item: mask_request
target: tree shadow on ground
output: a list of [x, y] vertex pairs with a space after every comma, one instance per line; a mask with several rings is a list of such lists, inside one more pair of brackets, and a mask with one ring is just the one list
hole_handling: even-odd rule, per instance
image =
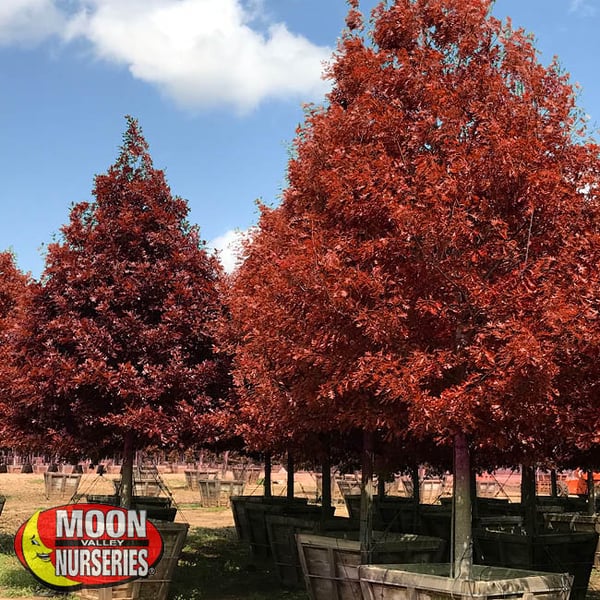
[[234, 527], [213, 529], [193, 527], [190, 531], [172, 582], [170, 598], [177, 600], [305, 600], [309, 597], [304, 590], [286, 590], [281, 587], [270, 563], [255, 561], [246, 547], [238, 541]]

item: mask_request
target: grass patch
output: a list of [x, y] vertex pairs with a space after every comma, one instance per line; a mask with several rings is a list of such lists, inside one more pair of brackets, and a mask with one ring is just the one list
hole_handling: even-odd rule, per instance
[[10, 597], [19, 597], [35, 595], [39, 589], [39, 585], [29, 572], [24, 569], [14, 555], [12, 556], [2, 553], [0, 556], [0, 589], [3, 596]]
[[64, 600], [76, 600], [78, 596], [71, 594], [66, 594], [53, 591], [40, 584], [21, 564], [18, 560], [14, 552], [13, 543], [13, 536], [4, 533], [0, 535], [0, 595], [11, 598], [38, 596], [60, 598]]
[[178, 508], [183, 510], [188, 509], [200, 509], [204, 512], [209, 513], [225, 513], [231, 511], [230, 507], [226, 506], [214, 507], [205, 507], [199, 502], [186, 502], [182, 503], [178, 503], [177, 506]]
[[173, 600], [306, 600], [309, 596], [303, 591], [291, 591], [282, 589], [270, 565], [254, 562], [248, 548], [238, 542], [234, 527], [213, 529], [205, 528], [191, 528], [177, 569], [174, 576], [170, 595]]

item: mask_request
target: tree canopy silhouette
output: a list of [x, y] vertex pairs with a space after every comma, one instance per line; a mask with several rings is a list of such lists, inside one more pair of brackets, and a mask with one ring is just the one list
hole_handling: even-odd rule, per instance
[[[264, 210], [234, 284], [231, 310], [242, 332], [236, 370], [243, 394], [253, 394], [243, 409], [269, 423], [269, 415], [288, 415], [290, 428], [304, 415], [316, 429], [361, 427], [386, 431], [390, 436], [433, 436], [440, 444], [459, 440], [461, 448], [491, 449], [499, 461], [516, 463], [549, 456], [569, 427], [584, 428], [575, 408], [593, 402], [590, 431], [598, 432], [598, 371], [591, 358], [597, 350], [597, 277], [591, 274], [598, 251], [598, 147], [586, 137], [584, 117], [576, 105], [576, 93], [556, 61], [542, 66], [530, 35], [490, 16], [490, 0], [398, 0], [380, 4], [365, 27], [356, 1], [351, 1], [346, 30], [327, 73], [334, 86], [324, 107], [312, 107], [297, 134], [281, 207]], [[585, 372], [596, 380], [578, 383], [576, 373]], [[567, 382], [578, 391], [565, 389], [560, 380], [574, 368]]]
[[33, 287], [32, 300], [15, 347], [15, 359], [21, 374], [15, 382], [10, 422], [24, 441], [44, 443], [60, 453], [98, 457], [123, 449], [126, 462], [132, 462], [134, 449], [151, 445], [192, 445], [213, 439], [218, 414], [230, 394], [228, 357], [214, 352], [214, 325], [223, 312], [220, 287], [221, 268], [216, 258], [208, 254], [196, 228], [187, 223], [188, 206], [184, 200], [172, 196], [162, 172], [153, 167], [147, 144], [136, 121], [130, 117], [119, 157], [106, 173], [95, 178], [94, 201], [75, 204], [59, 241], [49, 245], [42, 281]]

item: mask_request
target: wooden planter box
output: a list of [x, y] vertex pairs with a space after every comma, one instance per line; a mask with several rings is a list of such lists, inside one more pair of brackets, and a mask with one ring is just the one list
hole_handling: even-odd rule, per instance
[[95, 494], [87, 494], [83, 496], [85, 497], [86, 502], [90, 503], [101, 504], [105, 504], [113, 506], [119, 506], [119, 498], [117, 495]]
[[171, 523], [157, 520], [153, 522], [162, 536], [164, 548], [162, 557], [157, 565], [154, 573], [144, 578], [131, 582], [113, 587], [96, 589], [85, 589], [80, 592], [80, 600], [167, 600], [171, 580], [180, 555], [186, 539], [189, 526], [187, 523]]
[[[158, 497], [161, 492], [161, 484], [157, 479], [153, 478], [149, 479], [133, 479], [133, 494], [139, 496], [154, 497]], [[121, 483], [121, 479], [113, 479], [112, 481], [116, 495], [120, 493]]]
[[[297, 534], [298, 552], [306, 584], [311, 600], [358, 600], [362, 598], [359, 577], [360, 555], [360, 544], [358, 540], [307, 534]], [[388, 563], [429, 562], [437, 560], [445, 544], [442, 539], [411, 534], [397, 534], [374, 532], [375, 543], [373, 553], [373, 561]]]
[[240, 541], [250, 542], [250, 526], [247, 513], [247, 505], [252, 503], [256, 504], [260, 503], [265, 504], [276, 504], [293, 502], [300, 505], [307, 505], [307, 498], [296, 498], [289, 500], [283, 497], [276, 497], [266, 498], [263, 496], [245, 496], [239, 495], [230, 497], [230, 505], [232, 510], [237, 536]]
[[419, 505], [419, 534], [441, 538], [446, 542], [444, 554], [440, 560], [446, 562], [450, 560], [451, 521], [451, 515], [452, 509], [450, 505]]
[[557, 505], [561, 507], [564, 512], [583, 512], [587, 510], [587, 499], [573, 496], [567, 497], [538, 496], [536, 498], [536, 504], [543, 505]]
[[247, 466], [243, 464], [229, 463], [229, 469], [232, 473], [235, 480], [245, 480], [245, 475]]
[[231, 504], [231, 497], [236, 496], [241, 496], [243, 493], [245, 482], [242, 480], [221, 480], [220, 490], [221, 498], [221, 505], [229, 507]]
[[272, 514], [266, 514], [265, 518], [268, 538], [272, 557], [278, 579], [284, 587], [293, 588], [303, 587], [304, 583], [296, 539], [296, 533], [310, 533], [317, 534], [327, 532], [336, 532], [332, 535], [341, 537], [348, 532], [357, 531], [359, 524], [348, 518], [342, 517], [329, 517], [324, 520], [317, 514], [300, 517], [296, 517]]
[[136, 510], [146, 510], [147, 517], [154, 520], [158, 520], [166, 522], [174, 522], [177, 514], [177, 507], [166, 507], [148, 506], [141, 504], [134, 504], [133, 508]]
[[378, 522], [380, 530], [402, 533], [419, 533], [419, 520], [418, 513], [419, 507], [412, 498], [386, 496], [382, 498], [374, 498], [374, 502], [375, 522]]
[[360, 520], [360, 510], [361, 494], [345, 494], [343, 497], [349, 515], [352, 519], [356, 520]]
[[445, 483], [444, 479], [438, 478], [433, 478], [429, 479], [425, 479], [420, 482], [420, 494], [421, 502], [427, 504], [434, 504], [441, 498], [445, 490]]
[[219, 473], [220, 473], [219, 469], [213, 468], [208, 469], [198, 469], [196, 472], [199, 479], [219, 479]]
[[567, 600], [571, 587], [571, 577], [567, 574], [553, 574], [511, 569], [474, 565], [471, 579], [465, 580], [449, 578], [450, 568], [449, 564], [400, 564], [398, 565], [364, 565], [359, 568], [360, 583], [364, 600], [463, 600], [472, 599], [491, 600], [507, 598], [513, 600]]
[[71, 498], [76, 494], [82, 475], [80, 474], [71, 474], [61, 473], [45, 472], [44, 477], [46, 498]]
[[356, 495], [360, 496], [361, 488], [361, 484], [359, 480], [356, 476], [352, 475], [347, 476], [335, 477], [335, 481], [343, 497], [350, 495]]
[[[259, 559], [265, 559], [271, 557], [271, 548], [267, 528], [266, 519], [268, 515], [278, 515], [294, 517], [305, 519], [317, 520], [323, 518], [323, 511], [322, 507], [315, 505], [310, 505], [293, 502], [288, 502], [284, 503], [269, 504], [259, 503], [249, 503], [246, 507], [246, 515], [249, 527], [249, 542], [253, 556]], [[325, 518], [332, 517], [335, 509], [332, 507], [325, 511]]]
[[239, 496], [243, 493], [244, 481], [237, 481], [214, 479], [198, 479], [198, 486], [200, 493], [200, 502], [202, 507], [209, 507], [230, 506], [230, 500], [231, 496]]
[[[330, 497], [333, 503], [341, 502], [344, 500], [340, 494], [339, 487], [333, 476], [330, 483]], [[316, 502], [320, 503], [322, 501], [323, 489], [323, 478], [322, 473], [315, 473], [316, 498]]]
[[251, 466], [246, 469], [245, 474], [245, 480], [246, 484], [251, 485], [258, 485], [259, 480], [261, 479], [261, 475], [264, 470], [260, 467], [255, 466]]
[[261, 468], [253, 465], [245, 464], [231, 464], [230, 467], [234, 480], [243, 481], [246, 483], [250, 483], [250, 479], [253, 478], [251, 483], [255, 484], [258, 481], [261, 470]]
[[[546, 519], [546, 523], [549, 528], [558, 532], [582, 532], [591, 533], [595, 532], [600, 534], [600, 515], [590, 515], [575, 513], [563, 513], [557, 514], [549, 513], [545, 515]], [[596, 569], [600, 569], [600, 538], [595, 552], [594, 565]]]
[[506, 498], [495, 498], [477, 497], [477, 509], [480, 516], [505, 515], [510, 501]]
[[133, 484], [134, 494], [141, 496], [153, 496], [155, 497], [159, 495], [161, 491], [161, 487], [160, 482], [153, 478], [149, 479], [134, 480]]
[[184, 472], [186, 487], [188, 489], [195, 491], [199, 489], [198, 484], [198, 471], [186, 469]]
[[493, 531], [477, 529], [473, 532], [475, 562], [492, 566], [558, 573], [568, 573], [574, 576], [570, 600], [585, 600], [586, 593], [598, 540], [598, 533], [543, 533], [535, 535], [521, 535], [503, 531]]
[[[177, 508], [171, 506], [171, 502], [170, 498], [163, 497], [143, 496], [134, 496], [132, 499], [132, 508], [136, 510], [145, 510], [149, 519], [163, 521], [173, 522], [176, 518]], [[118, 495], [88, 495], [84, 495], [88, 503], [95, 503], [106, 504], [115, 506], [119, 506], [119, 499]]]
[[198, 479], [198, 488], [200, 492], [200, 503], [202, 507], [216, 507], [220, 506], [220, 500], [221, 496], [220, 491], [220, 480], [214, 479]]
[[[403, 533], [421, 533], [419, 530], [419, 511], [421, 507], [416, 507], [412, 498], [408, 498], [395, 496], [384, 496], [383, 498], [373, 497], [373, 528], [377, 530], [388, 531]], [[360, 517], [360, 506], [361, 498], [360, 494], [349, 494], [344, 497], [349, 516], [354, 520], [358, 521]], [[442, 507], [434, 507], [440, 509]]]

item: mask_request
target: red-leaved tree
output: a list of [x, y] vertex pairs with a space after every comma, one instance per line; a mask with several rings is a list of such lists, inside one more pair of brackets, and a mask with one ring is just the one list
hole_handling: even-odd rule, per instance
[[148, 445], [185, 447], [212, 441], [220, 411], [230, 394], [228, 357], [213, 351], [214, 325], [222, 313], [220, 286], [221, 269], [216, 258], [207, 254], [196, 228], [187, 223], [187, 202], [171, 195], [162, 172], [153, 167], [146, 142], [136, 121], [130, 117], [119, 157], [107, 173], [96, 177], [93, 202], [76, 204], [71, 211], [70, 222], [62, 228], [61, 240], [49, 246], [42, 281], [33, 288], [31, 303], [15, 344], [14, 360], [20, 371], [13, 385], [8, 424], [23, 441], [46, 444], [63, 455], [82, 455], [98, 459], [120, 449], [123, 453], [121, 500], [125, 506], [130, 502], [133, 452]]
[[[598, 192], [598, 147], [587, 140], [573, 89], [556, 62], [542, 67], [530, 36], [490, 16], [490, 0], [399, 0], [380, 4], [365, 28], [355, 0], [351, 4], [346, 31], [327, 74], [334, 84], [325, 108], [312, 108], [296, 137], [294, 158], [289, 162], [289, 184], [279, 208], [265, 211], [234, 283], [231, 310], [242, 334], [235, 371], [243, 393], [256, 395], [245, 410], [292, 417], [287, 426], [294, 427], [302, 415], [318, 430], [343, 427], [378, 428], [393, 436], [431, 436], [440, 443], [454, 443], [456, 499], [455, 575], [467, 576], [470, 570], [469, 449], [479, 449], [503, 462], [530, 462], [547, 456], [577, 418], [567, 419], [573, 397], [559, 393], [562, 375], [575, 368], [597, 378], [597, 367], [579, 354], [589, 338], [597, 305], [597, 280], [582, 272], [571, 278], [568, 270], [578, 271], [580, 258], [597, 254]], [[598, 402], [597, 387], [579, 386], [574, 407]], [[574, 315], [575, 306], [588, 306], [587, 312]], [[573, 301], [573, 292], [585, 300]]]
[[21, 316], [20, 312], [25, 305], [28, 286], [30, 282], [30, 277], [21, 272], [16, 265], [13, 254], [10, 251], [0, 252], [0, 345], [4, 346], [8, 343], [10, 331]]
[[[4, 406], [12, 403], [10, 389], [15, 376], [14, 366], [11, 361], [12, 335], [26, 312], [27, 294], [31, 281], [29, 276], [22, 273], [17, 267], [12, 252], [5, 251], [0, 253], [0, 414], [4, 413]], [[16, 441], [9, 433], [6, 428], [6, 419], [1, 419], [0, 434], [0, 444], [4, 446], [14, 446]]]

